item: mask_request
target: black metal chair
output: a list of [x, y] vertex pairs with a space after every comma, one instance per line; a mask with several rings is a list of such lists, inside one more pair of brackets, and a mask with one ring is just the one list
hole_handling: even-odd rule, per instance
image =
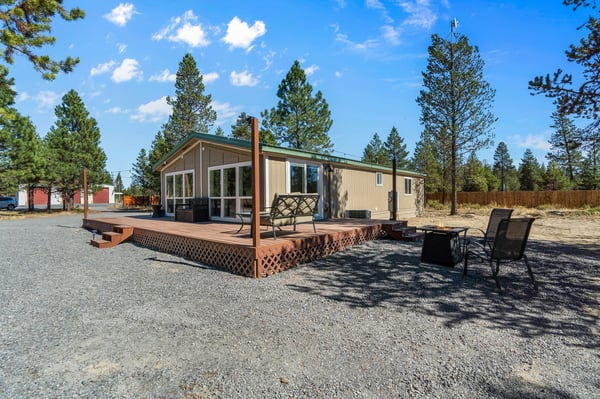
[[480, 237], [470, 237], [466, 239], [472, 243], [475, 242], [486, 247], [487, 249], [491, 250], [491, 244], [493, 243], [499, 224], [502, 219], [507, 219], [511, 217], [513, 209], [501, 208], [494, 208], [491, 212], [486, 230], [484, 232], [482, 229], [474, 228], [469, 228], [468, 234], [470, 230], [477, 230], [484, 236]]
[[514, 261], [522, 259], [525, 263], [534, 287], [537, 291], [537, 285], [531, 268], [524, 252], [526, 247], [529, 235], [534, 218], [515, 218], [511, 219], [505, 218], [500, 221], [496, 230], [494, 239], [490, 245], [477, 243], [472, 241], [467, 241], [465, 246], [464, 263], [464, 276], [467, 272], [469, 255], [475, 255], [488, 261], [498, 289], [502, 292], [498, 275], [501, 261]]

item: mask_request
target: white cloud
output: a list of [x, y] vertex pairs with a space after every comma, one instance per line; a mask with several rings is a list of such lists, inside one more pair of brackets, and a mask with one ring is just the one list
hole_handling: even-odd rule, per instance
[[141, 122], [159, 122], [165, 120], [170, 115], [172, 111], [171, 107], [166, 100], [166, 96], [163, 97], [145, 104], [140, 105], [137, 109], [135, 113], [131, 117], [131, 119]]
[[548, 142], [548, 138], [551, 134], [550, 132], [546, 135], [528, 135], [524, 137], [519, 135], [511, 136], [510, 139], [514, 141], [520, 148], [525, 148], [541, 150], [549, 151], [551, 147], [550, 143]]
[[306, 76], [310, 76], [314, 74], [319, 68], [319, 66], [313, 64], [313, 65], [310, 66], [304, 69]]
[[127, 47], [127, 45], [122, 43], [118, 43], [117, 45], [119, 55], [120, 54], [124, 53]]
[[389, 23], [393, 22], [393, 19], [389, 16], [386, 8], [380, 0], [365, 0], [365, 4], [367, 8], [375, 9], [381, 11], [383, 17], [386, 22]]
[[401, 42], [399, 36], [400, 36], [400, 32], [394, 28], [395, 27], [388, 25], [386, 25], [381, 28], [382, 29], [382, 33], [385, 40], [394, 45], [399, 45]]
[[219, 74], [215, 72], [209, 72], [211, 73], [203, 74], [203, 82], [206, 83], [211, 83], [215, 81], [219, 78]]
[[116, 62], [112, 60], [102, 64], [98, 64], [97, 66], [91, 68], [90, 72], [90, 76], [93, 76], [108, 72], [112, 69], [115, 64], [116, 66]]
[[170, 24], [165, 27], [160, 31], [151, 36], [153, 40], [161, 40], [166, 39], [173, 42], [182, 42], [192, 47], [204, 47], [211, 43], [206, 39], [206, 34], [201, 24], [193, 24], [192, 22], [197, 21], [197, 17], [191, 10], [187, 10], [182, 17], [177, 17], [171, 18]]
[[258, 80], [252, 76], [251, 72], [245, 71], [239, 72], [232, 71], [230, 75], [230, 81], [232, 85], [237, 86], [248, 86], [252, 87], [258, 84]]
[[259, 37], [263, 36], [266, 32], [265, 22], [261, 21], [255, 21], [253, 25], [249, 27], [248, 23], [242, 21], [236, 16], [229, 22], [226, 35], [222, 40], [226, 43], [230, 45], [230, 48], [243, 48], [249, 51], [252, 49], [251, 43]]
[[404, 25], [411, 25], [426, 29], [430, 29], [438, 19], [438, 17], [432, 9], [430, 4], [430, 0], [415, 0], [413, 1], [403, 1], [399, 2], [399, 6], [409, 15], [403, 22]]
[[374, 39], [370, 39], [365, 41], [361, 43], [354, 42], [350, 40], [346, 34], [338, 33], [335, 40], [347, 46], [350, 50], [357, 51], [366, 51], [375, 48], [379, 46], [379, 42]]
[[213, 101], [211, 105], [213, 109], [217, 112], [218, 118], [216, 124], [221, 125], [226, 121], [235, 118], [239, 115], [238, 108], [233, 106], [229, 103], [225, 102], [226, 103], [221, 103], [217, 101]]
[[176, 74], [172, 73], [167, 69], [166, 69], [161, 72], [150, 77], [148, 81], [167, 82], [175, 82], [176, 80]]
[[111, 79], [117, 83], [128, 81], [135, 78], [140, 79], [142, 78], [142, 71], [138, 70], [139, 63], [135, 59], [127, 58], [113, 71]]
[[15, 101], [18, 103], [25, 101], [29, 98], [29, 96], [27, 92], [20, 92], [16, 98]]
[[135, 12], [135, 6], [130, 3], [121, 3], [116, 7], [109, 13], [104, 15], [104, 19], [105, 18], [112, 23], [122, 27], [126, 25], [127, 23], [132, 17]]
[[105, 111], [106, 113], [119, 114], [127, 113], [127, 111], [117, 106], [115, 107], [110, 108]]
[[37, 104], [39, 109], [45, 109], [50, 108], [56, 104], [57, 104], [59, 98], [59, 94], [53, 91], [49, 91], [41, 91], [33, 97], [34, 100]]
[[343, 73], [339, 71], [335, 71], [335, 77], [337, 78], [341, 78], [343, 75]]

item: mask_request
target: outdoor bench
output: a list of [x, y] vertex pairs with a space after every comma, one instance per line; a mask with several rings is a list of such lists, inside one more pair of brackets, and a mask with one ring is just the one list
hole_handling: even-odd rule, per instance
[[314, 221], [314, 216], [317, 212], [317, 208], [319, 200], [319, 194], [310, 193], [306, 194], [300, 193], [295, 193], [291, 194], [276, 194], [268, 213], [260, 215], [260, 225], [272, 227], [274, 240], [276, 237], [275, 227], [278, 227], [290, 225], [294, 225], [294, 231], [296, 231], [296, 224], [306, 222], [312, 222], [313, 226], [313, 230], [316, 234], [316, 229]]

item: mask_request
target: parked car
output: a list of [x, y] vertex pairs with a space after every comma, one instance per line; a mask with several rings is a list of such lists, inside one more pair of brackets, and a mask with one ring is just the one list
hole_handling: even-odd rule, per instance
[[0, 209], [7, 208], [5, 209], [12, 210], [17, 206], [17, 201], [15, 198], [7, 196], [0, 196]]

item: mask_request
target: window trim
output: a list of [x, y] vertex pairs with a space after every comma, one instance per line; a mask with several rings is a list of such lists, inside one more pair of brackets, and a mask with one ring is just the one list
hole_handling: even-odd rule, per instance
[[[413, 184], [412, 183], [413, 179], [410, 177], [404, 177], [404, 195], [407, 196], [412, 196], [413, 194], [413, 187], [412, 189]], [[408, 185], [407, 187], [407, 183], [408, 181]], [[408, 191], [407, 189], [408, 187]]]
[[383, 173], [379, 171], [377, 171], [376, 174], [376, 186], [383, 186]]

